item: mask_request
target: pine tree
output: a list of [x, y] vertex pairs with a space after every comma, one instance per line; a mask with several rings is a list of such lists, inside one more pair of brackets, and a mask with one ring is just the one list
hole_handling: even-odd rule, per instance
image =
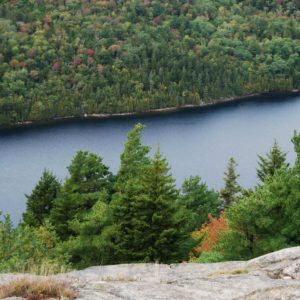
[[37, 227], [43, 224], [44, 220], [49, 217], [50, 212], [53, 206], [54, 199], [55, 201], [61, 188], [61, 186], [58, 180], [50, 171], [44, 170], [40, 179], [38, 183], [30, 195], [26, 195], [27, 201], [27, 206], [26, 211], [23, 215], [23, 220], [26, 225], [33, 226]]
[[237, 164], [235, 160], [231, 157], [228, 162], [227, 171], [223, 174], [225, 175], [224, 180], [225, 185], [224, 186], [220, 191], [220, 195], [223, 205], [224, 208], [227, 208], [237, 200], [237, 195], [241, 190], [241, 188], [237, 182], [237, 180], [239, 176], [236, 172], [236, 168]]
[[259, 158], [258, 164], [259, 166], [257, 170], [257, 175], [261, 182], [265, 181], [267, 177], [273, 176], [276, 171], [277, 170], [283, 167], [287, 167], [288, 165], [286, 162], [286, 153], [282, 152], [277, 142], [275, 141], [273, 146], [269, 153], [267, 153], [265, 158], [264, 156], [258, 155], [258, 160]]
[[61, 239], [66, 239], [75, 232], [70, 228], [69, 223], [76, 218], [80, 219], [84, 215], [89, 211], [102, 195], [103, 191], [105, 191], [110, 195], [112, 188], [112, 184], [113, 176], [109, 171], [108, 167], [104, 165], [101, 158], [95, 154], [84, 151], [78, 151], [68, 168], [70, 174], [63, 186], [59, 197], [55, 200], [51, 214], [51, 221]]

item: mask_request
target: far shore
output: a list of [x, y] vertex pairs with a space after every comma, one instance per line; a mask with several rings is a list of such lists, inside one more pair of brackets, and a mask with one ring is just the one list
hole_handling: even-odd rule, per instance
[[288, 92], [276, 93], [254, 93], [242, 96], [237, 96], [227, 97], [211, 100], [207, 103], [195, 104], [187, 104], [182, 106], [176, 107], [172, 107], [153, 109], [147, 111], [141, 112], [135, 112], [115, 113], [111, 114], [107, 113], [100, 113], [86, 114], [79, 116], [73, 116], [55, 117], [50, 119], [35, 121], [29, 121], [19, 122], [12, 124], [6, 124], [0, 125], [0, 130], [10, 129], [13, 128], [28, 127], [58, 123], [77, 120], [107, 119], [114, 118], [118, 118], [136, 116], [141, 116], [156, 115], [175, 112], [197, 108], [202, 108], [220, 105], [223, 104], [236, 102], [248, 100], [252, 100], [254, 98], [263, 96], [280, 95], [285, 96], [297, 94], [300, 94], [300, 90], [294, 89]]

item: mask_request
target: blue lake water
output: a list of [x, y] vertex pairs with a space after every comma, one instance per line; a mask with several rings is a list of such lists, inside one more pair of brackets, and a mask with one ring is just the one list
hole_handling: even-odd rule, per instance
[[67, 176], [66, 168], [77, 150], [87, 150], [101, 155], [114, 173], [119, 169], [119, 158], [128, 132], [138, 121], [146, 125], [143, 136], [144, 143], [154, 148], [160, 143], [161, 150], [166, 156], [171, 166], [173, 175], [176, 179], [179, 186], [186, 177], [193, 175], [199, 175], [210, 187], [218, 189], [222, 186], [223, 175], [229, 157], [233, 156], [239, 164], [237, 170], [240, 174], [239, 183], [245, 187], [251, 187], [257, 182], [256, 173], [257, 154], [262, 154], [268, 151], [276, 139], [288, 154], [288, 160], [292, 162], [295, 156], [290, 140], [295, 129], [300, 131], [300, 96], [277, 96], [259, 97], [249, 100], [205, 108], [186, 110], [174, 113], [148, 116], [99, 120], [74, 121], [70, 122], [36, 127], [5, 130], [0, 131], [0, 210], [10, 213], [15, 223], [19, 220], [25, 208], [25, 194], [30, 192], [38, 180], [44, 168], [51, 170], [62, 180]]

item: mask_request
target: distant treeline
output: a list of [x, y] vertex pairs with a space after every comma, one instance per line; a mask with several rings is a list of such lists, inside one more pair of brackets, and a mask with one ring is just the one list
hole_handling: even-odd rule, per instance
[[255, 93], [300, 89], [300, 2], [281, 0], [171, 0], [139, 1], [112, 0], [108, 1], [92, 0], [13, 0], [0, 2], [0, 124], [11, 124], [28, 120], [44, 120], [59, 117], [97, 113], [145, 112], [155, 108], [178, 107], [188, 104], [204, 104], [223, 97], [240, 96]]
[[292, 140], [296, 154], [296, 162], [291, 167], [286, 161], [286, 155], [276, 142], [268, 154], [258, 156], [258, 185], [252, 189], [244, 189], [238, 183], [237, 165], [234, 159], [230, 157], [224, 177], [224, 187], [218, 192], [211, 190], [197, 175], [186, 179], [179, 190], [170, 172], [170, 167], [158, 148], [153, 157], [149, 156], [150, 147], [143, 145], [141, 141], [142, 124], [138, 124], [128, 134], [128, 138], [121, 156], [121, 164], [117, 174], [112, 174], [99, 155], [83, 151], [78, 151], [68, 168], [69, 174], [63, 183], [49, 171], [45, 170], [31, 194], [27, 196], [27, 208], [19, 225], [14, 228], [8, 215], [0, 219], [0, 272], [26, 271], [44, 274], [97, 265], [140, 262], [172, 263], [186, 261], [212, 262], [216, 261], [249, 259], [275, 250], [300, 244], [300, 134], [295, 133]]

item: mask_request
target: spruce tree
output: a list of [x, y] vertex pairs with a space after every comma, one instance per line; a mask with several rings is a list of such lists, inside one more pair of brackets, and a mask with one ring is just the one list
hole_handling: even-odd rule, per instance
[[103, 165], [102, 158], [95, 154], [84, 151], [78, 151], [68, 168], [70, 175], [66, 180], [63, 186], [59, 197], [55, 200], [53, 208], [51, 212], [51, 221], [61, 239], [66, 239], [75, 232], [70, 228], [69, 223], [76, 218], [80, 219], [89, 211], [102, 195], [103, 191], [106, 191], [109, 195], [112, 190], [112, 183], [113, 177], [107, 166]]
[[32, 226], [36, 227], [42, 225], [45, 219], [49, 217], [50, 212], [53, 206], [54, 200], [56, 199], [61, 188], [61, 186], [58, 180], [50, 171], [44, 170], [40, 179], [30, 195], [26, 195], [27, 201], [27, 207], [25, 212], [23, 215], [23, 220], [26, 225]]
[[224, 180], [224, 186], [220, 191], [220, 195], [222, 203], [224, 208], [227, 208], [237, 200], [237, 196], [238, 194], [241, 190], [241, 188], [237, 182], [237, 180], [239, 176], [236, 172], [236, 168], [237, 164], [235, 160], [231, 157], [228, 162], [227, 171], [223, 174], [225, 175]]
[[146, 196], [142, 203], [138, 206], [139, 210], [138, 218], [141, 223], [145, 222], [145, 226], [141, 232], [140, 241], [140, 248], [143, 249], [145, 261], [157, 261], [167, 263], [179, 261], [187, 258], [188, 253], [191, 249], [185, 248], [190, 245], [191, 241], [190, 233], [187, 219], [188, 215], [184, 216], [180, 213], [181, 207], [178, 203], [179, 192], [176, 187], [175, 182], [171, 175], [169, 166], [165, 158], [160, 154], [159, 147], [152, 160], [143, 177], [144, 192]]
[[144, 128], [142, 124], [138, 123], [132, 130], [128, 132], [128, 138], [124, 148], [123, 154], [122, 152], [121, 157], [121, 165], [117, 175], [117, 179], [116, 186], [122, 190], [126, 184], [127, 180], [139, 180], [139, 176], [143, 173], [144, 168], [150, 163], [150, 158], [149, 160], [148, 154], [150, 150], [150, 147], [143, 145], [141, 139], [141, 133]]
[[116, 192], [113, 196], [111, 204], [111, 216], [115, 228], [114, 247], [116, 258], [119, 262], [140, 261], [142, 257], [137, 254], [139, 253], [132, 251], [133, 247], [136, 243], [136, 237], [134, 233], [135, 219], [137, 213], [136, 208], [137, 203], [141, 203], [140, 198], [145, 197], [144, 190], [142, 183], [142, 177], [150, 163], [148, 155], [150, 148], [142, 144], [141, 139], [141, 132], [145, 126], [138, 124], [128, 133], [128, 138], [121, 156], [121, 164], [115, 185]]
[[161, 155], [158, 150], [149, 164], [145, 164], [139, 181], [128, 180], [126, 186], [126, 191], [123, 195], [117, 194], [115, 200], [113, 209], [114, 219], [118, 226], [118, 237], [116, 240], [116, 248], [118, 262], [136, 262], [140, 261], [149, 262], [157, 261], [162, 262], [172, 262], [185, 259], [190, 249], [189, 246], [191, 241], [190, 234], [188, 230], [187, 221], [178, 210], [180, 207], [176, 205], [178, 197], [178, 191], [170, 174], [168, 165], [165, 159]]
[[286, 153], [281, 151], [280, 147], [276, 141], [275, 141], [273, 146], [269, 153], [267, 153], [265, 158], [264, 156], [258, 155], [258, 160], [259, 158], [258, 164], [257, 175], [261, 182], [265, 182], [266, 178], [274, 175], [276, 170], [277, 170], [283, 167], [287, 167], [288, 165], [286, 162]]

